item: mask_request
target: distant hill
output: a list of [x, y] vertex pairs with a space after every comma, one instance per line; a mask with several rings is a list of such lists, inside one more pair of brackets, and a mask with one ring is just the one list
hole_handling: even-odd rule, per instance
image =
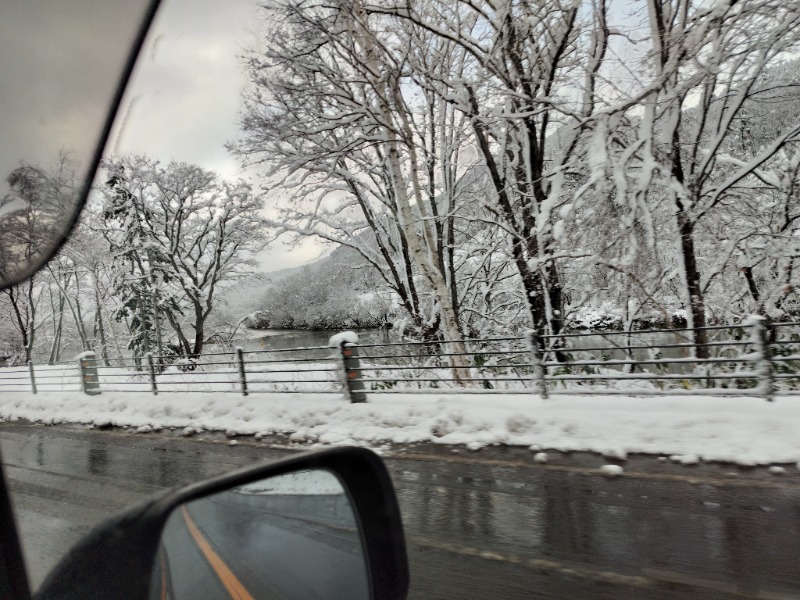
[[389, 325], [395, 318], [396, 302], [375, 270], [366, 264], [358, 253], [349, 248], [339, 247], [326, 256], [305, 265], [266, 274], [256, 286], [229, 292], [231, 306], [237, 306], [243, 314], [254, 314], [247, 327], [291, 329], [330, 329], [346, 327], [377, 327]]
[[274, 271], [264, 271], [255, 275], [228, 285], [220, 293], [218, 298], [226, 311], [233, 315], [242, 316], [253, 313], [259, 310], [264, 296], [275, 284], [295, 275], [302, 269], [313, 266], [329, 257], [330, 255], [313, 260], [306, 264], [294, 267], [290, 267]]

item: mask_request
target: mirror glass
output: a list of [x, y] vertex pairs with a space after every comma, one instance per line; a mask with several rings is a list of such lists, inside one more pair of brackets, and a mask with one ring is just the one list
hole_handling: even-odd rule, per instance
[[25, 278], [53, 253], [77, 216], [85, 187], [91, 176], [92, 161], [133, 45], [151, 0], [135, 0], [127, 2], [98, 2], [94, 0], [71, 0], [67, 3], [38, 0], [3, 0], [0, 4], [0, 192], [0, 289]]
[[226, 600], [235, 599], [368, 599], [370, 595], [366, 563], [360, 533], [353, 509], [342, 485], [334, 474], [325, 470], [311, 470], [277, 476], [214, 494], [179, 506], [170, 517], [163, 531], [160, 548], [155, 561], [150, 598], [177, 600], [202, 598]]

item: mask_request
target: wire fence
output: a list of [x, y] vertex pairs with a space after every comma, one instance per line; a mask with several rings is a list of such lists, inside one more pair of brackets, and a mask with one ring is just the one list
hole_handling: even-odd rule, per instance
[[96, 394], [105, 391], [170, 393], [224, 392], [245, 394], [280, 393], [342, 394], [357, 402], [372, 394], [420, 393], [463, 394], [604, 394], [659, 395], [667, 394], [748, 395], [772, 399], [775, 395], [800, 393], [800, 323], [771, 323], [753, 318], [744, 324], [704, 327], [706, 341], [698, 346], [695, 336], [699, 329], [665, 329], [636, 331], [578, 332], [539, 336], [529, 332], [524, 335], [455, 341], [419, 341], [281, 349], [241, 350], [208, 353], [190, 360], [156, 355], [100, 362], [91, 352], [80, 356], [77, 365], [32, 365], [0, 369], [0, 391], [83, 391]]

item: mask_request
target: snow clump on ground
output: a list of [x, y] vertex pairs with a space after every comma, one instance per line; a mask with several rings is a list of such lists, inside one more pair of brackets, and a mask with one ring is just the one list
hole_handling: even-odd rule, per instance
[[603, 466], [599, 469], [603, 474], [609, 477], [615, 477], [619, 476], [623, 474], [623, 467], [618, 465], [608, 464]]

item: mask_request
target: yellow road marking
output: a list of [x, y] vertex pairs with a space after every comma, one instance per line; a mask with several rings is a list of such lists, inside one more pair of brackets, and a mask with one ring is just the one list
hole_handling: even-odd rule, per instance
[[161, 600], [168, 600], [167, 587], [167, 583], [166, 566], [164, 558], [164, 551], [162, 547], [160, 554], [160, 558], [162, 574], [161, 581]]
[[253, 596], [250, 594], [226, 564], [213, 549], [198, 528], [190, 516], [185, 504], [181, 509], [183, 517], [190, 534], [208, 562], [213, 569], [233, 600], [254, 600]]

